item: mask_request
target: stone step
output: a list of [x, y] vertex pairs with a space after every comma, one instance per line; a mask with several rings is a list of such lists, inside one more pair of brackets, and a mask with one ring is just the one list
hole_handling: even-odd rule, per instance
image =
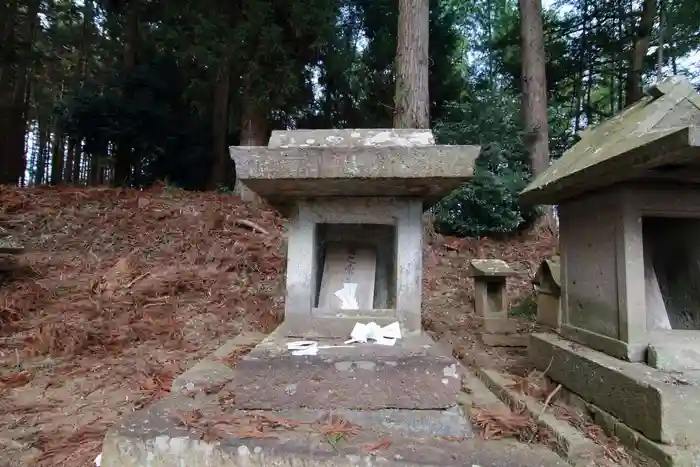
[[476, 372], [479, 377], [491, 391], [512, 409], [526, 412], [540, 426], [544, 428], [553, 435], [553, 446], [562, 457], [577, 465], [586, 466], [591, 465], [592, 460], [604, 458], [604, 448], [585, 435], [566, 421], [560, 420], [545, 408], [544, 404], [532, 397], [512, 389], [516, 382], [510, 375], [506, 375], [492, 370], [480, 369]]
[[235, 378], [227, 385], [227, 389], [236, 395], [234, 406], [239, 409], [287, 409], [300, 408], [333, 409], [341, 408], [371, 410], [388, 408], [403, 409], [447, 409], [456, 405], [456, 396], [460, 389], [460, 377], [457, 363], [452, 357], [403, 355], [363, 357], [359, 355], [307, 356], [282, 356], [274, 358], [246, 358], [237, 365]]
[[[438, 414], [428, 410], [423, 414], [407, 411], [334, 411], [330, 413], [308, 410], [286, 411], [255, 411], [223, 410], [217, 403], [197, 401], [177, 394], [157, 403], [148, 409], [134, 414], [110, 431], [103, 442], [102, 467], [163, 467], [175, 465], [224, 467], [253, 466], [356, 466], [360, 465], [457, 467], [475, 465], [482, 467], [535, 466], [566, 466], [564, 461], [544, 446], [523, 444], [512, 440], [487, 441], [477, 438], [467, 423], [455, 429], [456, 413]], [[457, 433], [462, 436], [447, 435]]]

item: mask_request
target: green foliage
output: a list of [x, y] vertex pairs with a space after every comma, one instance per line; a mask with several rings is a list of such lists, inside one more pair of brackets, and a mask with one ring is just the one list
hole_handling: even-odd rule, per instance
[[[154, 61], [139, 66], [131, 73], [123, 72], [113, 75], [107, 83], [90, 82], [74, 94], [66, 96], [58, 105], [61, 127], [66, 133], [77, 139], [84, 139], [86, 152], [105, 161], [110, 159], [108, 148], [111, 141], [123, 138], [133, 146], [135, 158], [140, 166], [132, 182], [136, 186], [148, 186], [157, 180], [168, 179], [178, 186], [188, 189], [204, 187], [212, 163], [209, 125], [209, 121], [192, 112], [188, 102], [182, 100], [185, 83], [179, 68], [172, 58], [156, 57]], [[130, 99], [125, 98], [125, 90], [129, 91]]]
[[441, 144], [477, 144], [482, 146], [482, 151], [477, 161], [473, 180], [453, 192], [435, 207], [436, 221], [436, 230], [443, 234], [462, 236], [486, 236], [501, 235], [517, 231], [528, 226], [538, 213], [534, 209], [520, 206], [517, 195], [526, 185], [530, 177], [528, 170], [527, 159], [522, 147], [521, 130], [519, 126], [518, 103], [514, 96], [486, 89], [474, 92], [463, 103], [453, 104], [444, 121], [438, 123], [435, 128], [436, 137]]
[[[40, 0], [41, 19], [30, 51], [18, 56], [20, 49], [11, 45], [23, 37], [25, 20], [17, 22], [17, 36], [0, 45], [0, 71], [17, 68], [17, 61], [30, 63], [28, 127], [33, 129], [27, 161], [28, 173], [37, 172], [37, 182], [48, 180], [52, 148], [60, 141], [78, 142], [79, 176], [72, 183], [97, 183], [87, 175], [96, 166], [114, 167], [118, 146], [129, 146], [131, 157], [131, 185], [146, 186], [159, 179], [187, 189], [204, 189], [223, 146], [239, 144], [245, 109], [256, 108], [266, 117], [266, 128], [321, 128], [388, 127], [392, 123], [398, 6], [396, 0], [234, 0], [155, 0]], [[458, 189], [435, 208], [440, 232], [460, 235], [504, 235], [526, 227], [538, 212], [520, 205], [517, 195], [530, 178], [529, 161], [523, 149], [520, 121], [521, 50], [518, 0], [430, 0], [430, 115], [438, 142], [448, 144], [480, 144], [484, 149], [477, 163], [473, 182]], [[624, 81], [639, 16], [639, 2], [562, 0], [567, 7], [545, 11], [550, 153], [555, 159], [571, 145], [575, 131], [616, 113], [624, 99]], [[700, 3], [696, 0], [664, 0], [666, 25], [662, 35], [658, 17], [654, 25], [652, 48], [663, 34], [665, 72], [684, 72], [681, 58], [700, 49]], [[126, 66], [127, 42], [136, 17], [135, 67]], [[653, 79], [657, 57], [651, 48], [644, 61], [645, 80]], [[229, 76], [228, 114], [218, 92], [221, 76]], [[0, 104], [9, 101], [15, 82], [2, 79], [0, 85]], [[218, 184], [219, 190], [227, 191], [234, 182]], [[224, 120], [214, 115], [223, 106]]]

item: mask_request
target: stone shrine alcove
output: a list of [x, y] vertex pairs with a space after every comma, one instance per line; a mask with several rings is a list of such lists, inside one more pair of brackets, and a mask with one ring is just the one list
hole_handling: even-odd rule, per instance
[[394, 309], [396, 301], [395, 281], [396, 273], [396, 229], [394, 225], [371, 224], [319, 224], [316, 230], [317, 272], [316, 276], [317, 283], [314, 307], [318, 309], [331, 310], [343, 310], [342, 302], [334, 293], [342, 288], [344, 283], [357, 283], [357, 309], [367, 310], [380, 309]]
[[700, 218], [643, 217], [642, 221], [645, 277], [645, 292], [647, 316], [647, 327], [649, 331], [700, 330]]

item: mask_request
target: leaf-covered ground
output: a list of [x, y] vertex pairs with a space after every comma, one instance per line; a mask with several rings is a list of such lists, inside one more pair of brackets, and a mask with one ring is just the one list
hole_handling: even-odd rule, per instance
[[[147, 191], [102, 189], [46, 188], [24, 190], [0, 187], [0, 236], [10, 234], [27, 248], [24, 255], [0, 257], [0, 457], [20, 465], [90, 467], [99, 451], [104, 431], [123, 416], [167, 394], [173, 377], [238, 333], [249, 331], [271, 332], [283, 317], [284, 221], [272, 211], [241, 204], [234, 196], [209, 193], [191, 193], [158, 187]], [[468, 364], [477, 364], [522, 375], [528, 370], [522, 352], [486, 348], [479, 342], [473, 311], [473, 288], [467, 266], [470, 258], [501, 258], [523, 274], [509, 281], [508, 291], [514, 302], [531, 294], [530, 279], [541, 259], [555, 252], [556, 238], [535, 234], [505, 241], [429, 237], [424, 256], [424, 324], [429, 332]], [[533, 326], [523, 319], [523, 329]]]

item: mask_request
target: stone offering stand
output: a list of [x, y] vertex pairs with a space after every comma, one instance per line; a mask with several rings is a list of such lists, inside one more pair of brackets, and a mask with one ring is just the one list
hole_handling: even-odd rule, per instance
[[561, 322], [552, 323], [560, 332], [532, 335], [529, 352], [536, 365], [554, 380], [584, 399], [600, 424], [626, 444], [637, 449], [663, 465], [700, 465], [700, 276], [700, 96], [686, 79], [674, 76], [653, 86], [643, 99], [611, 119], [580, 134], [581, 140], [525, 189], [522, 196], [526, 202], [557, 205], [560, 224]]
[[[284, 322], [231, 368], [224, 359], [259, 341], [240, 336], [175, 380], [171, 396], [126, 419], [106, 436], [103, 448], [102, 467], [231, 466], [355, 466], [364, 465], [483, 466], [564, 465], [563, 460], [543, 446], [481, 441], [458, 405], [463, 370], [450, 353], [440, 349], [421, 329], [422, 248], [422, 213], [427, 208], [471, 177], [479, 146], [436, 146], [430, 130], [298, 130], [273, 133], [268, 147], [231, 147], [240, 181], [289, 218]], [[371, 322], [384, 326], [398, 321], [402, 336], [393, 345], [346, 343], [356, 323]], [[305, 355], [291, 354], [288, 344], [301, 340], [314, 340], [316, 350]], [[489, 391], [471, 390], [471, 398]], [[484, 387], [473, 380], [471, 388]], [[491, 393], [484, 400], [494, 402]]]

